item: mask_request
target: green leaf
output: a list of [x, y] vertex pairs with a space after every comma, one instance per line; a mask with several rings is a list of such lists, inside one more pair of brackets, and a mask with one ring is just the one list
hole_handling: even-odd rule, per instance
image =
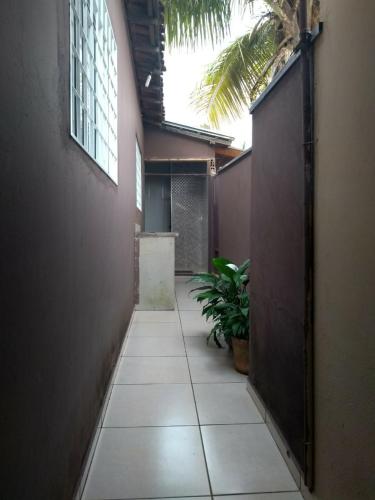
[[188, 282], [188, 283], [192, 282], [203, 283], [212, 283], [214, 284], [217, 280], [217, 276], [211, 273], [201, 273], [194, 275]]
[[245, 308], [240, 308], [241, 312], [243, 315], [243, 316], [247, 317], [249, 312], [249, 308], [247, 307], [243, 307]]
[[231, 263], [229, 263], [225, 266], [231, 269], [236, 272], [238, 272], [238, 268], [235, 264]]
[[230, 265], [234, 265], [232, 264], [234, 263], [227, 259], [218, 257], [219, 258], [214, 258], [213, 257], [212, 262], [214, 266], [219, 272], [228, 276], [232, 275], [234, 271], [232, 268], [227, 266]]
[[214, 289], [213, 285], [203, 285], [205, 286], [198, 287], [191, 290], [188, 292], [190, 293], [201, 290], [209, 290]]
[[241, 274], [243, 274], [245, 270], [247, 270], [249, 268], [250, 264], [250, 259], [246, 259], [238, 268], [238, 272]]
[[247, 285], [249, 282], [249, 277], [246, 275], [242, 275], [240, 278], [240, 280], [244, 286], [248, 286]]
[[219, 293], [212, 291], [206, 291], [208, 292], [203, 292], [194, 297], [196, 300], [201, 299], [203, 300], [206, 299], [210, 300], [218, 298], [221, 296]]
[[[162, 0], [164, 8], [164, 21], [168, 46], [189, 46], [195, 49], [199, 45], [208, 41], [213, 44], [223, 42], [230, 31], [230, 26], [235, 15], [245, 19], [248, 15], [250, 29], [227, 46], [209, 66], [200, 84], [194, 93], [192, 99], [198, 111], [204, 111], [210, 124], [216, 126], [224, 118], [236, 118], [258, 97], [274, 76], [286, 63], [299, 41], [298, 10], [299, 0], [263, 0], [262, 14], [258, 18], [257, 24], [253, 25], [251, 15], [254, 0]], [[311, 28], [317, 25], [319, 18], [319, 10], [320, 0], [307, 0], [307, 6], [310, 16]]]
[[205, 113], [210, 124], [217, 127], [222, 119], [235, 119], [241, 116], [244, 110], [260, 93], [268, 85], [273, 65], [268, 65], [277, 52], [277, 46], [276, 39], [278, 18], [272, 14], [268, 13], [261, 17], [255, 27], [239, 37], [221, 52], [214, 62], [210, 65], [200, 84], [196, 89], [192, 97], [192, 101], [198, 111]]
[[188, 46], [195, 47], [205, 42], [209, 41], [213, 44], [223, 39], [229, 32], [230, 23], [232, 12], [232, 0], [163, 0], [164, 12], [164, 23], [166, 27], [167, 43], [173, 46]]

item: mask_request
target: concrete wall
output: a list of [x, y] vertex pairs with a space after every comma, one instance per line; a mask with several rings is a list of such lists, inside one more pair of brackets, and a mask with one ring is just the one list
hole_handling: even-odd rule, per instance
[[315, 491], [313, 495], [305, 494], [306, 498], [324, 500], [371, 500], [375, 494], [375, 337], [374, 333], [375, 317], [374, 299], [375, 295], [375, 194], [374, 129], [375, 107], [375, 66], [373, 60], [375, 41], [373, 25], [375, 6], [373, 2], [361, 0], [354, 5], [348, 0], [322, 0], [324, 30], [316, 45], [315, 57], [316, 71], [316, 128], [315, 267], [315, 415], [316, 440], [315, 463], [316, 472]]
[[148, 126], [145, 129], [145, 160], [170, 159], [206, 159], [215, 158], [215, 148], [207, 143], [193, 138], [169, 132], [156, 127]]
[[141, 233], [136, 237], [139, 241], [139, 302], [136, 306], [136, 310], [174, 310], [176, 298], [175, 293], [175, 242], [176, 234], [172, 233]]
[[296, 60], [280, 80], [260, 102], [253, 112], [253, 140], [251, 178], [250, 243], [251, 273], [250, 286], [251, 314], [251, 347], [250, 380], [286, 439], [301, 468], [304, 469], [304, 311], [305, 294], [304, 211], [304, 191], [301, 60]]
[[143, 146], [143, 135], [124, 20], [123, 3], [117, 0], [108, 1], [118, 47], [119, 88], [119, 184], [117, 188], [69, 135], [69, 2], [57, 0], [4, 0], [1, 5], [0, 48], [2, 65], [0, 83], [0, 213], [1, 241], [0, 245], [1, 331], [0, 361], [2, 386], [1, 439], [1, 498], [50, 500], [71, 498], [111, 371], [119, 350], [133, 307], [134, 224], [141, 219], [135, 208], [135, 133]]
[[216, 255], [225, 257], [239, 264], [250, 257], [250, 203], [251, 181], [251, 152], [234, 161], [230, 166], [220, 170], [214, 180], [214, 205], [213, 209], [214, 217], [214, 234], [215, 238], [214, 247], [214, 251]]

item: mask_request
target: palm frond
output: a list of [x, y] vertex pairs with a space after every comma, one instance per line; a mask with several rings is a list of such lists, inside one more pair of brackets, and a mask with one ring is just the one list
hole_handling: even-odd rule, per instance
[[171, 46], [187, 46], [194, 47], [205, 42], [209, 41], [213, 44], [222, 39], [229, 31], [230, 23], [232, 12], [232, 4], [233, 0], [163, 0], [164, 10], [164, 22], [166, 30], [167, 43]]
[[201, 83], [193, 94], [193, 102], [198, 110], [206, 112], [209, 122], [216, 127], [221, 118], [237, 118], [243, 110], [261, 91], [267, 85], [271, 68], [269, 61], [274, 57], [278, 47], [276, 41], [277, 19], [272, 13], [268, 13], [259, 19], [258, 23], [246, 34], [238, 38], [234, 42], [221, 52], [217, 58], [209, 67]]

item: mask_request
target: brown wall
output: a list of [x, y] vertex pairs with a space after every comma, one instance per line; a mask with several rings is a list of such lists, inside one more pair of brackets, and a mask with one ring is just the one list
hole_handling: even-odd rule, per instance
[[70, 499], [79, 474], [84, 454], [93, 431], [101, 402], [132, 311], [133, 288], [134, 223], [140, 219], [135, 208], [135, 135], [137, 131], [142, 146], [142, 128], [133, 80], [122, 2], [115, 0], [108, 1], [118, 47], [119, 88], [119, 184], [117, 188], [69, 135], [69, 2], [38, 0], [31, 2], [4, 0], [1, 6], [0, 46], [2, 66], [0, 82], [0, 213], [1, 241], [0, 245], [1, 327], [0, 363], [2, 388], [1, 436], [1, 498], [18, 499]]
[[250, 234], [250, 203], [251, 181], [251, 154], [249, 151], [239, 159], [234, 161], [231, 165], [219, 171], [214, 180], [214, 219], [215, 234], [214, 251], [216, 255], [225, 257], [239, 264], [250, 257], [250, 250], [249, 246]]
[[304, 465], [304, 269], [304, 190], [301, 65], [298, 60], [253, 111], [253, 149], [252, 156], [250, 241], [251, 275], [251, 367], [250, 380], [286, 439], [292, 452], [303, 469]]
[[211, 146], [205, 142], [192, 138], [169, 132], [156, 127], [146, 126], [145, 129], [145, 160], [170, 159], [206, 159], [215, 158], [215, 151], [214, 146]]
[[373, 22], [375, 15], [375, 3], [363, 0], [357, 2], [355, 8], [349, 0], [322, 0], [324, 30], [316, 45], [315, 57], [316, 75], [316, 100], [315, 265], [315, 382], [316, 472], [314, 495], [305, 494], [306, 498], [325, 500], [369, 500], [375, 497], [375, 339], [374, 333], [375, 317], [374, 299], [375, 295], [375, 194], [374, 128], [375, 106], [375, 67], [373, 60], [375, 45]]

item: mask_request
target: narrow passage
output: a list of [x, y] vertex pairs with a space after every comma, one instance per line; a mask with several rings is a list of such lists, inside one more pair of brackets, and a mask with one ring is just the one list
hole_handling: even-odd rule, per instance
[[246, 377], [235, 372], [228, 351], [205, 343], [210, 326], [200, 315], [200, 307], [189, 296], [190, 285], [186, 283], [186, 278], [178, 277], [176, 281], [176, 311], [135, 311], [116, 370], [109, 401], [101, 426], [99, 436], [83, 494], [83, 499], [163, 499], [188, 498], [236, 500], [303, 500], [285, 463], [258, 410], [246, 390]]

